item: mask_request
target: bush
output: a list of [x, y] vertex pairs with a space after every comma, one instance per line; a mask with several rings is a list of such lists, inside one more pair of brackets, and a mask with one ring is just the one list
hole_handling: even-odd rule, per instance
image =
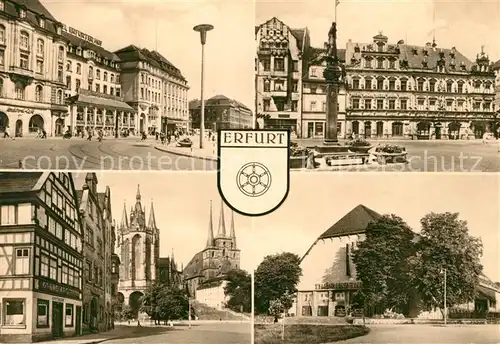
[[302, 147], [295, 143], [293, 141], [290, 147], [290, 156], [293, 157], [298, 157], [307, 156], [310, 154], [311, 150], [305, 147]]
[[376, 147], [376, 152], [383, 153], [396, 154], [403, 153], [406, 149], [405, 147], [394, 145], [388, 144], [384, 144], [386, 145], [380, 145]]
[[348, 142], [347, 143], [348, 146], [355, 147], [367, 147], [371, 145], [368, 141], [362, 138], [359, 138], [352, 140]]
[[312, 344], [329, 343], [348, 339], [366, 335], [369, 331], [368, 327], [353, 325], [307, 325], [303, 324], [285, 325], [285, 340], [282, 341], [281, 336], [282, 324], [255, 324], [254, 329], [255, 337], [254, 344], [279, 344], [283, 343], [292, 344]]

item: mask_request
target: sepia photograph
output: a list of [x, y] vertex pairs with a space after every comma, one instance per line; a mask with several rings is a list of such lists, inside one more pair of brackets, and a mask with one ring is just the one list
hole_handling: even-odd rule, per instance
[[500, 124], [498, 95], [500, 88], [500, 44], [497, 37], [500, 30], [500, 4], [499, 0], [463, 1], [366, 1], [344, 0], [278, 1], [261, 0], [256, 2], [255, 42], [256, 46], [255, 101], [257, 127], [261, 129], [289, 129], [294, 136], [290, 167], [300, 170], [328, 171], [465, 172], [500, 172]]
[[[0, 343], [48, 342], [63, 338], [69, 343], [211, 343], [242, 344], [251, 343], [251, 312], [252, 302], [251, 219], [234, 213], [221, 200], [217, 191], [215, 173], [148, 173], [86, 172], [77, 173], [57, 172], [0, 172], [0, 260], [0, 302], [2, 306], [2, 322], [0, 328]], [[196, 198], [188, 190], [192, 188], [199, 190]]]
[[286, 202], [275, 212], [255, 221], [253, 239], [255, 318], [255, 344], [290, 343], [420, 343], [497, 343], [499, 338], [500, 300], [500, 276], [498, 266], [500, 260], [498, 176], [491, 174], [480, 175], [450, 174], [381, 174], [374, 176], [351, 174], [337, 178], [293, 174], [290, 194]]
[[254, 52], [253, 48], [254, 6], [252, 1], [115, 1], [1, 0], [0, 5], [0, 141], [0, 169], [135, 170], [215, 170], [216, 151], [215, 134], [219, 128], [253, 128], [253, 80]]

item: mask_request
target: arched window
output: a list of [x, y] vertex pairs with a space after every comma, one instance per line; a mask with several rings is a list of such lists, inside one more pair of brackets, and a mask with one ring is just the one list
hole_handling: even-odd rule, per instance
[[23, 31], [22, 30], [20, 37], [20, 49], [25, 50], [29, 50], [29, 35], [27, 32]]
[[72, 61], [67, 61], [67, 70], [68, 72], [72, 72]]
[[58, 90], [57, 93], [57, 104], [62, 104], [63, 102], [63, 94], [62, 90]]
[[94, 73], [93, 68], [92, 66], [89, 66], [89, 77], [93, 77]]
[[77, 66], [76, 73], [79, 75], [81, 75], [81, 64], [79, 63], [77, 63], [76, 68]]
[[98, 68], [96, 71], [96, 79], [99, 80], [100, 80], [100, 71]]
[[0, 96], [3, 97], [3, 91], [4, 83], [3, 78], [0, 78]]
[[1, 25], [0, 26], [0, 43], [5, 44], [6, 42], [6, 33], [5, 26]]
[[58, 61], [60, 62], [64, 61], [64, 56], [65, 52], [64, 47], [60, 46], [59, 48], [58, 55]]
[[114, 74], [110, 74], [110, 82], [114, 83]]
[[44, 41], [42, 39], [38, 39], [37, 42], [37, 52], [36, 52], [38, 56], [44, 56]]
[[41, 85], [37, 85], [35, 89], [35, 98], [36, 102], [42, 102], [43, 93], [43, 89]]
[[103, 74], [103, 81], [107, 81], [108, 79], [108, 74], [109, 73], [105, 72]]

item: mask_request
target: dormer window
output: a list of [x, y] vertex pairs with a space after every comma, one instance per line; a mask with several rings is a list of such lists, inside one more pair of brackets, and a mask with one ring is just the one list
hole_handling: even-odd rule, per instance
[[19, 17], [22, 19], [26, 18], [26, 9], [24, 8], [20, 8], [19, 11]]
[[42, 15], [38, 17], [38, 23], [41, 28], [45, 28], [45, 17]]
[[422, 62], [422, 64], [423, 68], [427, 68], [428, 64], [427, 60], [425, 58]]
[[418, 55], [418, 52], [416, 48], [414, 48], [412, 49], [413, 55]]
[[428, 56], [428, 51], [429, 50], [425, 49], [423, 51], [424, 56]]
[[355, 46], [354, 51], [355, 53], [359, 53], [360, 51], [360, 50], [359, 46]]
[[0, 11], [3, 11], [4, 10], [4, 6], [5, 4], [4, 0], [0, 0]]

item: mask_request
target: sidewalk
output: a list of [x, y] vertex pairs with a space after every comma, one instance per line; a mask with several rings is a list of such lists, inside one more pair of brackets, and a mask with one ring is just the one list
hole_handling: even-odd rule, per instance
[[133, 333], [136, 328], [131, 326], [120, 326], [113, 330], [101, 333], [95, 333], [82, 336], [70, 337], [48, 341], [38, 342], [38, 344], [54, 344], [52, 343], [61, 344], [93, 344], [100, 343], [111, 340], [126, 337], [132, 333]]
[[154, 148], [160, 151], [176, 155], [183, 156], [200, 159], [212, 161], [217, 161], [217, 143], [214, 141], [205, 140], [203, 149], [199, 148], [199, 136], [191, 136], [190, 139], [192, 140], [193, 144], [191, 148], [181, 147], [177, 147], [175, 142], [170, 143], [165, 145], [159, 144], [154, 145]]

